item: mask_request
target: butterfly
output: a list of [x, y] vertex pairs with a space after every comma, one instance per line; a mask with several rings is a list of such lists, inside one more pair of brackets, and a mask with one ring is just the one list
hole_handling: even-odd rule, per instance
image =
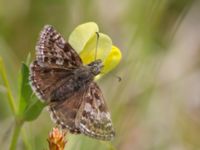
[[65, 41], [61, 34], [57, 32], [53, 26], [49, 25], [45, 25], [42, 31], [41, 31], [39, 39], [36, 45], [36, 60], [33, 61], [30, 66], [30, 74], [29, 78], [31, 86], [34, 92], [38, 97], [40, 99], [47, 104], [48, 110], [53, 121], [59, 126], [63, 129], [67, 129], [70, 133], [83, 134], [90, 137], [101, 140], [112, 140], [115, 134], [112, 124], [112, 120], [102, 93], [98, 85], [94, 81], [94, 77], [100, 73], [103, 66], [102, 60], [98, 59], [86, 65], [84, 65], [81, 59], [76, 51], [72, 47], [69, 43]]

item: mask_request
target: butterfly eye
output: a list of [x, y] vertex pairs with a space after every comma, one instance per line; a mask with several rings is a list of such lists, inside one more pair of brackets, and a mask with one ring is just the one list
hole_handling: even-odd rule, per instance
[[92, 73], [95, 75], [99, 74], [100, 72], [99, 68], [97, 66], [93, 66], [95, 67], [92, 67]]

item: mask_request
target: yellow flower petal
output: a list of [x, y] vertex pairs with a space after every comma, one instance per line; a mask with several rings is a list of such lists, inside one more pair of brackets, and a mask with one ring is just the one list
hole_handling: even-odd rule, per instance
[[68, 41], [75, 50], [79, 53], [82, 51], [89, 39], [91, 39], [91, 37], [95, 35], [95, 33], [99, 31], [99, 29], [96, 23], [92, 22], [87, 22], [89, 23], [85, 23], [80, 25], [76, 27], [70, 35]]
[[109, 54], [105, 60], [104, 61], [104, 66], [100, 74], [95, 77], [95, 80], [98, 80], [99, 79], [104, 75], [115, 68], [119, 63], [121, 60], [121, 56], [122, 58], [121, 52], [116, 46], [112, 46], [112, 48]]
[[[116, 67], [119, 63], [121, 59], [121, 54], [120, 50], [116, 47], [112, 45], [112, 41], [109, 36], [106, 35], [102, 33], [99, 33], [98, 46], [97, 43], [97, 37], [96, 32], [100, 31], [96, 23], [92, 22], [87, 22], [89, 23], [82, 24], [75, 28], [75, 29], [71, 34], [69, 38], [69, 42], [72, 46], [79, 54], [84, 64], [88, 64], [95, 60], [95, 52], [96, 54], [96, 59], [100, 59], [103, 61], [104, 67], [102, 70], [102, 73], [98, 75], [94, 80], [98, 79]], [[97, 47], [97, 52], [96, 49], [96, 45]]]
[[94, 35], [93, 36], [87, 43], [82, 51], [81, 50], [80, 56], [82, 59], [84, 64], [88, 64], [93, 61], [95, 60], [95, 51], [97, 52], [97, 57], [96, 59], [102, 59], [100, 60], [104, 61], [110, 52], [112, 47], [112, 42], [110, 38], [106, 35], [102, 33], [99, 33], [99, 35], [97, 51], [96, 50], [97, 40], [97, 36], [96, 34]]

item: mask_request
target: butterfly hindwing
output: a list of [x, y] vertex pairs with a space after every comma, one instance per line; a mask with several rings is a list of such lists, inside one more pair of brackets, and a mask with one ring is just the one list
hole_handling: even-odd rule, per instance
[[80, 108], [81, 104], [83, 101], [83, 96], [85, 92], [85, 89], [82, 90], [73, 94], [74, 95], [64, 101], [52, 103], [49, 107], [49, 111], [51, 115], [52, 121], [53, 119], [55, 123], [60, 126], [64, 129], [68, 129], [71, 133], [80, 133], [80, 132], [79, 128], [75, 125], [75, 119]]
[[57, 68], [41, 67], [38, 63], [38, 61], [34, 61], [30, 66], [30, 83], [32, 87], [32, 88], [36, 94], [41, 100], [45, 100], [47, 102], [51, 100], [52, 100], [51, 97], [52, 93], [55, 89], [55, 87], [59, 87], [65, 82], [71, 78], [72, 76], [70, 69], [68, 70], [61, 68]]
[[75, 93], [73, 96], [68, 99], [64, 101], [51, 106], [49, 110], [54, 121], [63, 128], [67, 128], [70, 132], [82, 133], [86, 135], [97, 139], [104, 140], [111, 140], [114, 136], [114, 130], [112, 126], [112, 123], [111, 118], [104, 100], [102, 93], [96, 83], [92, 82], [87, 88], [83, 89], [80, 91]]
[[114, 136], [115, 134], [112, 125], [111, 117], [107, 107], [102, 93], [100, 89], [96, 83], [95, 82], [91, 82], [87, 90], [84, 95], [83, 99], [84, 99], [81, 105], [78, 113], [76, 119], [76, 125], [79, 126], [79, 130], [84, 134], [91, 137], [102, 140], [111, 140]]

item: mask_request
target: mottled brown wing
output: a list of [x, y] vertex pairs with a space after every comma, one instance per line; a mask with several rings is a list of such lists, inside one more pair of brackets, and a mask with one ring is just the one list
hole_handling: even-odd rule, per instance
[[74, 49], [71, 47], [69, 43], [65, 42], [64, 38], [61, 35], [61, 34], [56, 31], [53, 26], [49, 25], [45, 25], [43, 29], [40, 34], [40, 36], [38, 42], [36, 46], [36, 60], [37, 60], [39, 65], [42, 66], [49, 66], [49, 64], [51, 68], [52, 66], [57, 67], [65, 67], [65, 68], [83, 65], [81, 59]]
[[[46, 25], [42, 31], [41, 31], [39, 40], [38, 41], [36, 48], [36, 59], [30, 66], [30, 81], [32, 88], [35, 92], [37, 96], [41, 99], [45, 100], [47, 102], [51, 99], [51, 95], [52, 91], [58, 87], [62, 86], [63, 83], [68, 81], [73, 82], [69, 79], [73, 77], [72, 72], [72, 70], [80, 66], [82, 66], [82, 62], [80, 58], [76, 52], [69, 44], [65, 42], [64, 38], [51, 26], [50, 25]], [[66, 93], [65, 97], [68, 96]], [[68, 91], [68, 93], [70, 92], [72, 91]]]
[[[36, 60], [31, 64], [30, 69], [30, 76], [29, 78], [31, 86], [36, 95], [42, 100], [43, 100], [46, 102], [48, 102], [52, 100], [52, 94], [55, 89], [59, 89], [60, 86], [61, 88], [63, 84], [67, 82], [74, 82], [70, 79], [73, 78], [73, 75], [71, 70], [69, 69], [57, 68], [41, 67]], [[67, 92], [71, 92], [69, 91], [65, 91], [67, 97]], [[62, 98], [61, 96], [60, 99]]]
[[73, 96], [69, 97], [67, 100], [59, 102], [51, 103], [50, 104], [48, 107], [48, 109], [50, 113], [51, 119], [58, 125], [62, 128], [64, 129], [68, 129], [71, 133], [80, 133], [80, 132], [79, 128], [75, 125], [75, 121], [77, 114], [78, 110], [79, 111], [81, 104], [83, 101], [84, 93], [86, 92], [85, 89], [83, 89], [79, 91], [74, 93]]
[[76, 125], [82, 133], [93, 138], [99, 139], [102, 140], [112, 140], [115, 134], [112, 124], [111, 117], [107, 107], [102, 93], [100, 89], [96, 83], [95, 82], [91, 82], [89, 86], [86, 93], [84, 95], [83, 101], [79, 109], [78, 113], [76, 117]]
[[101, 91], [97, 84], [93, 82], [90, 85], [83, 89], [77, 92], [71, 97], [64, 101], [59, 103], [55, 103], [55, 104], [49, 107], [50, 112], [53, 120], [59, 125], [63, 128], [67, 128], [71, 133], [82, 133], [90, 137], [102, 140], [111, 140], [114, 136], [114, 130], [112, 126], [112, 121], [105, 102]]

